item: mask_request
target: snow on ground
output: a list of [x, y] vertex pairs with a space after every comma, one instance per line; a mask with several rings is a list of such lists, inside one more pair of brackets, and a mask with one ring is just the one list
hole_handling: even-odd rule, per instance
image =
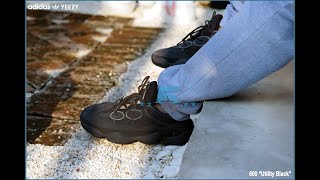
[[[65, 179], [78, 178], [84, 179], [89, 178], [103, 178], [107, 179], [116, 178], [144, 178], [148, 179], [159, 178], [176, 178], [182, 161], [183, 154], [187, 145], [179, 146], [146, 145], [138, 142], [127, 145], [112, 144], [105, 139], [98, 139], [91, 136], [82, 128], [79, 128], [75, 133], [67, 142], [64, 146], [48, 146], [32, 144], [27, 144], [26, 151], [26, 160], [27, 178], [31, 179], [36, 178], [61, 178]], [[151, 76], [150, 80], [156, 80], [163, 69], [152, 64], [150, 56], [155, 50], [177, 44], [185, 35], [195, 28], [203, 24], [205, 20], [210, 19], [213, 10], [196, 7], [193, 2], [176, 2], [176, 12], [174, 17], [167, 15], [164, 6], [166, 2], [147, 2], [131, 13], [124, 11], [96, 11], [99, 5], [103, 5], [100, 9], [110, 9], [111, 2], [85, 2], [92, 3], [91, 9], [96, 13], [100, 13], [104, 15], [119, 13], [123, 15], [135, 17], [134, 25], [139, 26], [143, 26], [166, 27], [166, 31], [160, 34], [157, 40], [147, 49], [146, 53], [134, 61], [129, 63], [127, 72], [119, 78], [118, 85], [109, 91], [99, 102], [110, 101], [114, 101], [121, 97], [132, 93], [137, 92], [137, 88], [145, 76]], [[122, 7], [116, 2], [112, 2], [112, 8], [115, 4], [120, 9], [131, 9]], [[93, 13], [89, 8], [82, 10], [82, 12]], [[198, 116], [192, 116], [194, 120]], [[126, 2], [125, 6], [131, 3]]]

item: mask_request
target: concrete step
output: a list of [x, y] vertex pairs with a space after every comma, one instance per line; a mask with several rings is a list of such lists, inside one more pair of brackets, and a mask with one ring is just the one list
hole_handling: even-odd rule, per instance
[[[198, 120], [183, 157], [182, 165], [179, 172], [178, 178], [185, 178], [242, 179], [256, 178], [294, 179], [294, 108], [293, 85], [293, 61], [282, 69], [276, 72], [232, 97], [224, 99], [212, 101], [206, 101]], [[277, 171], [287, 172], [289, 176], [270, 176]], [[257, 176], [253, 173], [249, 177], [249, 171], [257, 171]]]

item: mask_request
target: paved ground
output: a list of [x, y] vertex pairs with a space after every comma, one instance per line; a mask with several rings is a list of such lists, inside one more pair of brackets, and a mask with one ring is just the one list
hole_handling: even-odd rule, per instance
[[29, 143], [38, 143], [48, 145], [62, 145], [79, 126], [79, 114], [82, 109], [92, 104], [101, 99], [110, 88], [117, 85], [117, 80], [122, 73], [126, 72], [126, 61], [130, 61], [140, 56], [160, 32], [162, 28], [133, 27], [131, 18], [124, 18], [108, 16], [89, 15], [74, 13], [32, 10], [28, 10], [27, 33], [27, 88], [29, 93], [34, 93], [28, 102], [27, 111], [27, 138]]
[[[28, 66], [28, 80], [29, 88], [28, 121], [28, 141], [26, 151], [26, 172], [29, 179], [55, 178], [64, 179], [96, 179], [103, 178], [107, 179], [122, 178], [176, 178], [181, 164], [182, 156], [187, 145], [181, 147], [175, 146], [151, 146], [140, 143], [135, 143], [128, 145], [120, 145], [111, 143], [104, 139], [97, 139], [88, 134], [83, 128], [79, 127], [78, 116], [80, 110], [87, 104], [108, 101], [114, 101], [123, 96], [136, 92], [138, 86], [146, 75], [150, 75], [152, 80], [156, 80], [163, 69], [153, 65], [150, 59], [152, 52], [158, 49], [174, 45], [193, 29], [204, 24], [204, 21], [210, 19], [213, 9], [208, 9], [197, 6], [192, 2], [177, 2], [175, 16], [171, 16], [166, 13], [165, 2], [144, 2], [135, 11], [133, 2], [116, 2], [87, 1], [79, 3], [79, 13], [89, 13], [89, 15], [81, 15], [74, 12], [52, 14], [36, 20], [30, 11], [27, 18], [29, 25], [33, 23], [36, 28], [32, 31], [29, 26], [28, 41], [39, 38], [36, 44], [43, 44], [53, 48], [64, 47], [56, 51], [44, 51], [40, 54], [32, 54], [41, 62], [55, 62], [53, 66], [39, 66], [31, 71]], [[144, 36], [150, 36], [150, 41], [142, 41], [143, 47], [140, 53], [138, 43], [129, 42], [136, 37], [119, 42], [115, 37], [111, 42], [114, 33], [124, 28], [141, 31]], [[134, 49], [132, 53], [114, 46], [108, 46], [117, 43], [129, 44]], [[79, 20], [64, 21], [78, 15]], [[28, 65], [32, 55], [28, 49]], [[102, 56], [96, 56], [105, 51], [109, 53]], [[124, 35], [119, 33], [116, 37], [121, 39]], [[106, 47], [112, 47], [114, 51], [109, 51]], [[67, 47], [71, 40], [73, 45], [71, 47]], [[52, 18], [57, 19], [52, 25]], [[67, 25], [72, 28], [61, 28]], [[65, 14], [65, 18], [57, 14]], [[45, 23], [42, 27], [37, 24]], [[146, 48], [143, 44], [150, 44]], [[37, 17], [43, 17], [40, 13]], [[193, 115], [194, 120], [198, 117]], [[99, 88], [100, 85], [106, 89]], [[118, 54], [109, 55], [115, 52]], [[79, 102], [78, 106], [73, 105]], [[141, 38], [138, 34], [136, 38]], [[30, 101], [39, 101], [34, 103]]]

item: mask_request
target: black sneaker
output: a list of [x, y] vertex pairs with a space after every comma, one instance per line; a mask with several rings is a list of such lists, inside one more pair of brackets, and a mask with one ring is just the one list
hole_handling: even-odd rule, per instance
[[204, 26], [200, 26], [192, 31], [185, 37], [175, 46], [158, 50], [153, 53], [151, 58], [153, 63], [158, 66], [165, 68], [175, 65], [182, 64], [186, 63], [211, 37], [218, 31], [220, 22], [222, 18], [222, 15], [218, 14], [216, 16], [216, 12], [213, 12], [213, 15], [210, 21], [206, 20]]
[[216, 9], [226, 9], [227, 5], [231, 3], [228, 1], [210, 1], [208, 5], [210, 7]]
[[156, 100], [157, 94], [157, 82], [148, 83], [149, 76], [147, 76], [138, 88], [138, 93], [134, 93], [113, 103], [108, 102], [100, 104], [93, 105], [86, 108], [81, 112], [80, 118], [82, 127], [89, 133], [94, 136], [100, 138], [106, 138], [108, 141], [119, 144], [127, 144], [138, 141], [147, 144], [181, 145], [183, 145], [187, 143], [192, 133], [194, 126], [192, 120], [190, 119], [183, 121], [177, 121], [171, 118], [169, 115], [158, 110], [153, 106]]

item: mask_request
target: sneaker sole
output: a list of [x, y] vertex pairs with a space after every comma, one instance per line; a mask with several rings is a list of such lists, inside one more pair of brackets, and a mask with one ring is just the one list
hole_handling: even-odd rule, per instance
[[151, 57], [153, 63], [157, 66], [164, 68], [165, 68], [176, 65], [185, 64], [188, 60], [188, 58], [183, 58], [178, 60], [173, 63], [161, 57], [159, 57], [152, 55], [152, 59]]
[[191, 129], [186, 127], [185, 131], [175, 136], [166, 137], [161, 135], [159, 132], [153, 132], [149, 134], [137, 136], [131, 134], [127, 134], [122, 132], [109, 132], [105, 133], [96, 128], [90, 126], [86, 124], [81, 121], [81, 124], [84, 129], [90, 134], [98, 138], [105, 138], [109, 141], [118, 144], [130, 144], [134, 142], [139, 142], [150, 145], [154, 144], [173, 145], [177, 145], [181, 146], [187, 143], [188, 142], [193, 130], [193, 123]]

